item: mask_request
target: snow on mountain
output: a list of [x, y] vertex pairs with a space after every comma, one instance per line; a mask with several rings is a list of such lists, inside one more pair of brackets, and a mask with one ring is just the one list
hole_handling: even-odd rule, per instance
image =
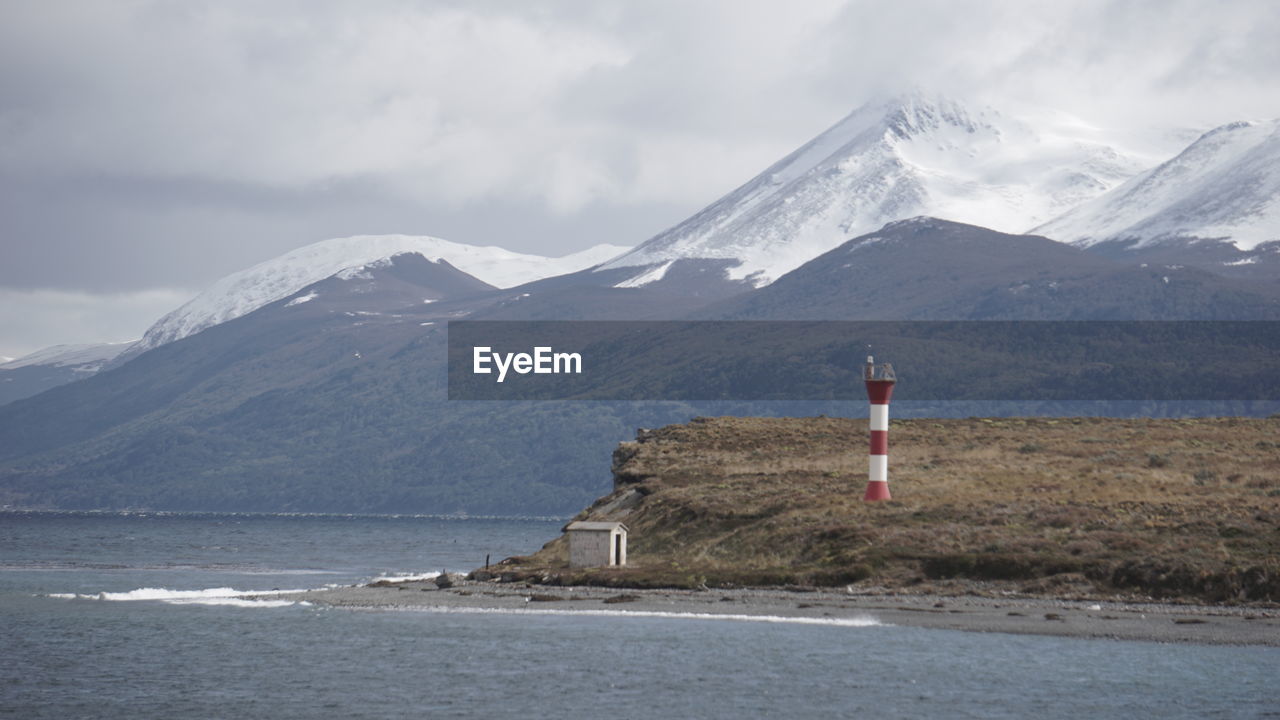
[[729, 277], [764, 285], [819, 254], [892, 221], [926, 214], [1008, 232], [1021, 232], [1102, 193], [1170, 155], [1178, 146], [1147, 147], [1063, 114], [1038, 110], [1009, 116], [989, 107], [970, 109], [957, 102], [917, 93], [863, 106], [790, 155], [692, 217], [596, 269], [637, 267], [637, 274], [621, 284], [633, 286], [662, 279], [655, 267], [674, 260], [694, 258], [734, 259], [741, 262], [729, 270]]
[[1261, 122], [1235, 122], [1207, 132], [1177, 156], [1133, 178], [1113, 190], [1033, 230], [1052, 238], [1088, 246], [1108, 240], [1136, 241], [1134, 247], [1146, 247], [1165, 239], [1222, 239], [1232, 241], [1240, 250], [1249, 250], [1264, 242], [1280, 239], [1280, 120]]
[[143, 351], [177, 340], [212, 326], [237, 318], [265, 305], [288, 296], [309, 285], [349, 269], [359, 268], [404, 253], [418, 253], [432, 262], [444, 262], [493, 286], [504, 288], [588, 268], [629, 249], [621, 246], [600, 245], [572, 254], [556, 258], [514, 252], [495, 246], [472, 246], [427, 236], [379, 235], [331, 239], [311, 244], [222, 278], [189, 302], [163, 317], [147, 330], [136, 351]]
[[134, 346], [137, 340], [123, 342], [91, 344], [67, 344], [51, 346], [14, 360], [0, 364], [0, 370], [11, 370], [23, 367], [36, 366], [46, 366], [71, 368], [78, 373], [93, 373], [100, 369], [102, 365]]

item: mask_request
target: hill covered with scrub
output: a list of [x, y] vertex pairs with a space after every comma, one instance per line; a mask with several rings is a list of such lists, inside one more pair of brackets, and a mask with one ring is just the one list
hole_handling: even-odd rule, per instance
[[1280, 418], [1125, 419], [1073, 418], [894, 420], [890, 430], [891, 502], [865, 504], [867, 421], [841, 418], [723, 418], [640, 431], [635, 442], [622, 443], [614, 453], [614, 489], [575, 519], [622, 520], [629, 528], [629, 567], [618, 569], [568, 569], [566, 539], [558, 537], [532, 556], [508, 559], [502, 569], [507, 579], [525, 579], [552, 584], [596, 584], [639, 587], [844, 586], [871, 591], [1013, 593], [1070, 597], [1146, 597], [1217, 602], [1280, 601]]

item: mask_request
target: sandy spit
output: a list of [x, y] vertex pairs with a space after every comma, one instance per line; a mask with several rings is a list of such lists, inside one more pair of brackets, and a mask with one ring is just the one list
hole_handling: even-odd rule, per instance
[[272, 595], [272, 599], [292, 599], [323, 606], [371, 610], [407, 610], [449, 612], [480, 612], [490, 610], [596, 614], [602, 611], [650, 616], [660, 614], [789, 618], [801, 623], [862, 624], [872, 620], [880, 624], [979, 632], [994, 632], [1173, 643], [1280, 646], [1280, 610], [1244, 607], [1064, 600], [1021, 597], [997, 598], [967, 596], [953, 597], [926, 595], [860, 594], [841, 591], [799, 592], [779, 589], [641, 590], [588, 587], [557, 587], [463, 581], [443, 590], [429, 580], [315, 590], [289, 595]]

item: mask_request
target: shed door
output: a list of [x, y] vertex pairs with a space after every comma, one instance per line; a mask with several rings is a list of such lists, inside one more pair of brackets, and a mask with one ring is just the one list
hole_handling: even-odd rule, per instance
[[614, 533], [613, 536], [614, 541], [611, 562], [614, 565], [620, 565], [622, 554], [622, 537], [621, 533]]

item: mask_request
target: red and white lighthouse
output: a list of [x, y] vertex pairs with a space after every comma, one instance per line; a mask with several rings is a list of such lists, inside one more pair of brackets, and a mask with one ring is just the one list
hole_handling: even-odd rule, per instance
[[865, 383], [870, 404], [870, 431], [869, 480], [864, 497], [864, 501], [871, 502], [891, 499], [888, 487], [888, 411], [890, 401], [896, 380], [892, 367], [889, 363], [875, 364], [872, 356], [868, 356], [864, 373]]

